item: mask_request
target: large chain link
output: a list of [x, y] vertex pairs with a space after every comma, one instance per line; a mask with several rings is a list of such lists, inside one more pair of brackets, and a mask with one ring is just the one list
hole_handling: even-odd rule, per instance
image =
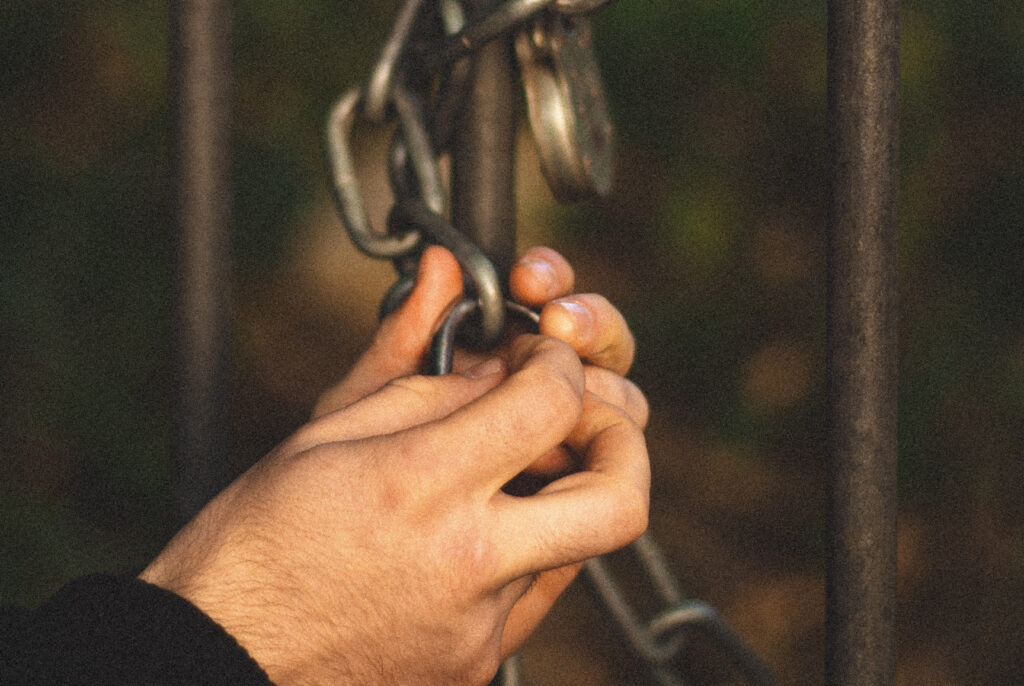
[[[382, 316], [398, 307], [410, 291], [420, 254], [427, 243], [442, 244], [454, 254], [463, 270], [471, 296], [456, 306], [436, 334], [431, 355], [431, 370], [438, 374], [449, 373], [458, 330], [474, 313], [480, 322], [479, 339], [491, 347], [504, 335], [507, 314], [537, 322], [537, 313], [505, 299], [495, 266], [447, 217], [449, 203], [438, 158], [447, 151], [469, 83], [475, 50], [496, 39], [514, 40], [524, 85], [531, 127], [545, 177], [558, 200], [574, 201], [607, 193], [611, 180], [613, 137], [586, 16], [612, 0], [506, 0], [468, 21], [460, 0], [404, 0], [367, 85], [349, 90], [336, 102], [329, 115], [326, 134], [332, 190], [342, 220], [355, 246], [372, 257], [393, 260], [400, 277], [381, 303]], [[702, 632], [730, 658], [750, 684], [770, 685], [772, 676], [758, 657], [709, 605], [685, 598], [661, 551], [648, 532], [630, 547], [663, 609], [645, 621], [602, 559], [589, 560], [583, 573], [630, 646], [649, 667], [652, 677], [663, 686], [682, 686], [685, 682], [676, 666], [690, 631]], [[359, 121], [374, 127], [398, 122], [388, 152], [387, 169], [395, 201], [384, 232], [373, 227], [368, 218], [355, 169], [352, 142]], [[523, 684], [516, 658], [505, 663], [493, 683], [508, 686]]]

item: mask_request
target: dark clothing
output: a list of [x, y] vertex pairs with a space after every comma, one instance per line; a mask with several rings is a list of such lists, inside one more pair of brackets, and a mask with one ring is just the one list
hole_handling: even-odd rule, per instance
[[6, 608], [0, 616], [0, 683], [5, 686], [40, 685], [196, 685], [273, 686], [261, 668], [230, 635], [193, 605], [175, 594], [131, 577], [97, 575], [80, 578], [68, 584], [35, 612]]

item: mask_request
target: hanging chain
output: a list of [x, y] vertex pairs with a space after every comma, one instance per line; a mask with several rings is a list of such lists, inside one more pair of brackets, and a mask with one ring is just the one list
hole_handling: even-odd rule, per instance
[[638, 611], [627, 601], [625, 593], [602, 558], [589, 559], [584, 566], [584, 572], [608, 613], [614, 618], [630, 646], [645, 662], [660, 686], [684, 686], [685, 682], [674, 666], [685, 646], [687, 635], [693, 632], [701, 633], [722, 651], [751, 684], [767, 686], [772, 683], [772, 674], [757, 655], [712, 607], [700, 601], [684, 599], [674, 576], [660, 548], [648, 531], [635, 541], [630, 547], [653, 590], [664, 606], [653, 618], [644, 621]]
[[[411, 291], [420, 254], [428, 243], [448, 247], [461, 266], [470, 296], [455, 306], [435, 336], [429, 363], [434, 374], [450, 373], [457, 334], [468, 319], [475, 318], [481, 343], [492, 348], [503, 337], [508, 314], [537, 323], [538, 314], [505, 298], [496, 268], [475, 244], [448, 219], [448, 199], [439, 159], [450, 147], [456, 123], [472, 77], [472, 61], [477, 48], [499, 38], [514, 42], [532, 131], [542, 171], [555, 197], [564, 203], [604, 195], [611, 186], [613, 136], [587, 16], [612, 0], [503, 0], [485, 14], [468, 19], [461, 0], [404, 0], [367, 85], [349, 90], [334, 105], [327, 120], [326, 140], [333, 195], [343, 222], [353, 243], [368, 256], [392, 260], [400, 277], [382, 300], [381, 316], [395, 310]], [[772, 675], [758, 657], [709, 605], [684, 598], [665, 558], [649, 533], [645, 534], [630, 547], [663, 609], [648, 620], [642, 617], [600, 557], [584, 564], [584, 575], [631, 648], [647, 664], [654, 679], [663, 686], [683, 686], [685, 682], [676, 666], [690, 632], [701, 632], [726, 654], [751, 685], [770, 685]], [[388, 151], [387, 170], [395, 202], [383, 231], [370, 225], [356, 172], [351, 140], [359, 123], [377, 126], [397, 123]], [[522, 685], [518, 661], [514, 657], [507, 661], [493, 683], [505, 686]]]

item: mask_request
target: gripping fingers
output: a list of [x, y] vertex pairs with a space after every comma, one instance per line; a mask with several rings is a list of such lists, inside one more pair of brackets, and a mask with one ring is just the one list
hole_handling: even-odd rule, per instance
[[416, 428], [408, 436], [409, 440], [422, 444], [425, 452], [446, 452], [460, 465], [459, 470], [468, 486], [489, 498], [534, 460], [562, 442], [576, 424], [581, 413], [585, 382], [582, 364], [572, 350], [562, 342], [543, 336], [525, 335], [517, 338], [509, 348], [509, 368], [513, 371], [501, 384], [475, 401], [456, 411], [442, 421]]
[[602, 296], [587, 293], [569, 296], [574, 286], [574, 274], [571, 266], [558, 252], [546, 247], [529, 248], [517, 261], [510, 272], [509, 284], [512, 295], [518, 302], [535, 307], [544, 306], [541, 316], [540, 330], [542, 334], [554, 336], [570, 344], [579, 356], [593, 363], [624, 375], [632, 364], [635, 352], [635, 341], [621, 313]]
[[631, 366], [635, 355], [635, 340], [622, 314], [605, 297], [595, 294], [577, 294], [546, 303], [541, 313], [540, 333], [558, 338], [570, 344], [580, 357], [596, 365], [625, 376]]
[[586, 394], [582, 419], [566, 441], [583, 458], [584, 470], [558, 479], [533, 496], [519, 499], [499, 493], [494, 499], [497, 521], [497, 540], [515, 542], [506, 546], [508, 579], [547, 569], [552, 569], [610, 552], [632, 542], [646, 529], [649, 505], [650, 471], [645, 441], [641, 430], [624, 412], [590, 394]]
[[[642, 428], [646, 427], [649, 417], [649, 405], [641, 390], [632, 382], [606, 369], [589, 365], [584, 368], [587, 392], [592, 393], [604, 401], [620, 409], [628, 415], [632, 421]], [[525, 471], [529, 475], [540, 478], [551, 478], [570, 472], [575, 463], [571, 453], [561, 445], [537, 458]]]

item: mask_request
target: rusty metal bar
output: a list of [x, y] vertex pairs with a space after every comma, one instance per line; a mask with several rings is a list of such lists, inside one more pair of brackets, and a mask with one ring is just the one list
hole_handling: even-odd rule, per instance
[[[452, 147], [452, 217], [454, 226], [468, 235], [494, 264], [502, 278], [506, 279], [515, 255], [515, 210], [514, 155], [517, 108], [517, 93], [514, 85], [511, 47], [506, 39], [497, 39], [482, 47], [474, 58], [472, 85], [465, 99]], [[489, 9], [495, 4], [494, 0], [473, 0], [467, 3], [471, 22], [475, 13]]]
[[174, 0], [171, 4], [172, 38], [172, 96], [174, 112], [173, 174], [176, 194], [177, 284], [175, 343], [176, 390], [172, 464], [173, 511], [178, 524], [186, 522], [223, 486], [227, 472], [227, 376], [229, 253], [229, 172], [230, 17], [228, 0]]
[[[501, 279], [505, 282], [515, 257], [516, 244], [514, 163], [517, 104], [510, 43], [503, 39], [496, 39], [478, 50], [473, 58], [471, 85], [465, 97], [452, 142], [451, 201], [453, 226], [468, 236], [493, 263]], [[517, 657], [507, 659], [489, 686], [516, 686], [520, 681]], [[470, 0], [466, 3], [470, 19], [494, 6], [494, 0]]]
[[897, 0], [828, 0], [828, 99], [830, 175], [828, 274], [828, 417], [829, 427], [826, 682], [833, 686], [893, 684], [895, 672], [894, 618], [896, 586], [897, 324], [897, 238], [899, 35], [899, 4]]

